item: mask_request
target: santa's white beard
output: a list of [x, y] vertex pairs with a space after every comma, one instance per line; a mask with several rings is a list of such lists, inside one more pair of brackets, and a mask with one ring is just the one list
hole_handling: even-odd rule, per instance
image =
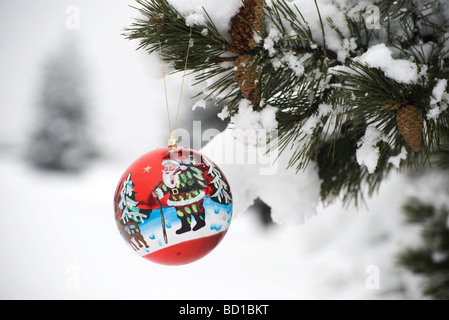
[[174, 178], [172, 183], [172, 179], [174, 172], [172, 171], [163, 171], [163, 181], [166, 186], [170, 188], [173, 188], [178, 184], [179, 180], [179, 176], [178, 174], [174, 175]]

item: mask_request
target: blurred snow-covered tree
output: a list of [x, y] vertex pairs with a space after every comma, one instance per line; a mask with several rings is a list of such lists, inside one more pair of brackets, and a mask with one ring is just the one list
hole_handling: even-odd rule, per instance
[[84, 168], [86, 164], [93, 154], [93, 150], [91, 140], [88, 136], [87, 125], [87, 111], [86, 86], [84, 72], [76, 42], [72, 40], [64, 41], [55, 54], [50, 55], [44, 66], [43, 71], [37, 118], [35, 122], [35, 128], [30, 140], [27, 153], [30, 160], [36, 167], [44, 169], [66, 171], [78, 171]]
[[449, 299], [449, 192], [448, 190], [449, 172], [446, 167], [449, 162], [449, 156], [446, 145], [441, 152], [435, 158], [436, 167], [440, 166], [440, 170], [436, 169], [426, 170], [416, 177], [418, 184], [422, 184], [426, 182], [425, 192], [418, 192], [408, 199], [403, 208], [406, 220], [409, 224], [419, 227], [421, 238], [418, 244], [407, 248], [398, 254], [398, 264], [414, 274], [420, 276], [421, 280], [421, 289], [423, 294], [434, 299]]

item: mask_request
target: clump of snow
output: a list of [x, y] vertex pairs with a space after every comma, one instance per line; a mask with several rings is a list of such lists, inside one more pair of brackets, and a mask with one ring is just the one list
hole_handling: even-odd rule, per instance
[[432, 102], [436, 103], [440, 102], [445, 94], [447, 95], [446, 91], [447, 85], [447, 79], [440, 79], [437, 83], [432, 92], [433, 97], [431, 101]]
[[250, 101], [246, 99], [243, 99], [239, 104], [239, 112], [231, 118], [231, 120], [235, 125], [238, 128], [243, 129], [241, 130], [251, 129], [257, 125], [258, 121], [258, 120], [256, 116], [254, 116], [254, 112]]
[[191, 26], [196, 25], [204, 25], [205, 23], [205, 19], [203, 14], [197, 13], [196, 12], [189, 14], [186, 18], [186, 25], [190, 27]]
[[[234, 201], [234, 210], [237, 214], [244, 211], [252, 205], [255, 199], [259, 198], [272, 208], [272, 217], [275, 222], [280, 223], [288, 222], [301, 223], [311, 216], [315, 215], [320, 196], [320, 182], [316, 165], [310, 164], [304, 171], [297, 173], [295, 168], [286, 169], [294, 151], [286, 150], [280, 154], [278, 146], [274, 144], [277, 132], [277, 125], [276, 116], [277, 108], [267, 105], [260, 111], [255, 111], [250, 101], [245, 99], [239, 103], [239, 111], [231, 117], [231, 123], [225, 131], [219, 134], [201, 150], [217, 163], [223, 171], [231, 185]], [[225, 107], [220, 117], [230, 116]], [[324, 106], [320, 110], [321, 114], [327, 113]]]
[[295, 168], [285, 169], [292, 154], [288, 149], [280, 154], [275, 146], [268, 154], [264, 147], [247, 143], [234, 137], [235, 129], [229, 128], [215, 137], [200, 151], [215, 161], [224, 173], [230, 184], [234, 202], [234, 216], [246, 211], [253, 204], [255, 199], [259, 198], [272, 208], [272, 220], [278, 224], [287, 223], [302, 223], [310, 217], [315, 215], [320, 197], [320, 181], [317, 168], [312, 162], [304, 171], [296, 173]]
[[356, 38], [351, 38], [349, 39], [343, 39], [342, 45], [342, 50], [339, 50], [337, 53], [337, 58], [339, 61], [343, 61], [348, 57], [350, 52], [354, 52], [357, 48]]
[[[344, 4], [340, 9], [337, 2], [332, 0], [318, 0], [317, 2], [323, 25], [325, 39], [323, 39], [323, 35], [320, 18], [317, 9], [312, 1], [308, 0], [295, 0], [288, 4], [296, 12], [295, 6], [299, 9], [302, 15], [307, 22], [311, 32], [314, 41], [321, 45], [325, 43], [327, 48], [337, 53], [337, 60], [343, 62], [347, 56], [347, 50], [344, 46], [343, 40], [350, 37], [350, 33], [346, 21], [345, 15], [347, 11]], [[331, 20], [333, 25], [338, 31], [329, 25], [328, 20]]]
[[391, 50], [382, 43], [371, 47], [362, 55], [354, 60], [364, 63], [373, 68], [380, 68], [384, 72], [386, 76], [398, 82], [407, 84], [416, 82], [419, 77], [419, 68], [415, 63], [402, 59], [393, 59]]
[[278, 41], [281, 39], [281, 35], [279, 31], [277, 29], [273, 28], [271, 28], [268, 35], [264, 40], [264, 49], [268, 51], [270, 56], [272, 56], [276, 53], [276, 49], [274, 47], [277, 41]]
[[272, 65], [277, 69], [285, 66], [289, 68], [294, 72], [296, 76], [300, 76], [304, 74], [305, 69], [303, 63], [313, 56], [309, 53], [302, 55], [298, 55], [291, 51], [286, 51], [279, 57], [274, 58], [272, 61]]
[[200, 108], [206, 109], [206, 101], [202, 99], [196, 102], [195, 103], [192, 107], [192, 111], [196, 111], [194, 110], [199, 107]]
[[271, 106], [265, 106], [263, 110], [260, 113], [260, 121], [262, 128], [269, 130], [276, 129], [278, 125], [276, 118], [276, 115], [277, 109]]
[[438, 119], [438, 118], [442, 110], [438, 106], [434, 106], [434, 107], [430, 109], [426, 115], [427, 119], [431, 120], [432, 118], [433, 120]]
[[399, 168], [401, 160], [406, 160], [407, 156], [407, 152], [405, 147], [402, 147], [401, 152], [396, 156], [390, 157], [389, 161], [388, 162], [392, 164], [397, 168]]
[[254, 30], [253, 36], [253, 40], [254, 38], [255, 43], [260, 44], [263, 39], [259, 33], [255, 31]]
[[230, 116], [230, 115], [229, 111], [227, 107], [224, 107], [221, 112], [216, 115], [223, 121]]
[[251, 102], [244, 98], [239, 105], [239, 112], [230, 118], [234, 128], [234, 137], [246, 141], [250, 144], [262, 144], [266, 141], [262, 135], [258, 135], [258, 130], [272, 130], [277, 128], [276, 114], [277, 108], [268, 105], [263, 108], [260, 112], [254, 111]]
[[230, 20], [238, 11], [241, 5], [241, 0], [212, 1], [208, 0], [168, 0], [170, 4], [174, 6], [180, 13], [184, 17], [189, 18], [188, 23], [186, 20], [187, 26], [189, 23], [198, 24], [204, 24], [205, 14], [204, 9], [211, 18], [218, 30], [225, 38], [229, 39], [228, 32], [230, 28]]
[[379, 147], [376, 146], [378, 142], [384, 139], [382, 134], [374, 125], [369, 125], [366, 130], [365, 135], [361, 139], [358, 144], [358, 148], [356, 151], [356, 155], [357, 161], [360, 166], [365, 165], [369, 173], [373, 174], [376, 169], [380, 153]]
[[432, 91], [432, 96], [430, 99], [430, 109], [427, 114], [427, 119], [431, 119], [435, 120], [438, 119], [439, 115], [448, 108], [449, 100], [449, 95], [446, 90], [447, 88], [447, 79], [439, 79], [437, 83]]
[[320, 199], [320, 180], [318, 174], [318, 168], [314, 163], [310, 163], [306, 170], [296, 173], [294, 168], [285, 169], [288, 161], [291, 158], [292, 154], [288, 152], [283, 152], [280, 157], [279, 162], [276, 166], [279, 171], [275, 174], [259, 176], [260, 180], [257, 185], [256, 192], [257, 196], [269, 206], [272, 208], [271, 216], [274, 222], [278, 224], [289, 223], [303, 223], [316, 214]]

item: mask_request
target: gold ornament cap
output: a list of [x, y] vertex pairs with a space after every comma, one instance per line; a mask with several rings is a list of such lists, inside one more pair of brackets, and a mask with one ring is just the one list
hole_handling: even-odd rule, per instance
[[178, 143], [178, 140], [173, 137], [173, 136], [172, 134], [168, 140], [168, 147], [177, 147]]

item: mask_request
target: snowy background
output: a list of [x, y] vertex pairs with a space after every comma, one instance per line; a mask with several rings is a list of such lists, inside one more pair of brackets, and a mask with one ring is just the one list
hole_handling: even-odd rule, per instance
[[[130, 0], [0, 0], [0, 125], [0, 227], [0, 298], [5, 299], [111, 299], [421, 299], [418, 279], [395, 265], [396, 254], [405, 247], [417, 243], [418, 230], [404, 224], [404, 215], [399, 211], [407, 196], [423, 193], [432, 194], [429, 181], [435, 182], [436, 177], [428, 177], [419, 183], [404, 176], [393, 175], [361, 209], [336, 203], [326, 208], [318, 206], [316, 215], [310, 216], [300, 212], [309, 209], [296, 205], [297, 214], [307, 220], [301, 224], [287, 223], [264, 226], [252, 208], [235, 216], [228, 233], [220, 245], [204, 259], [189, 265], [177, 267], [160, 266], [142, 259], [129, 249], [119, 234], [113, 216], [112, 199], [118, 180], [129, 164], [142, 154], [165, 144], [167, 133], [165, 106], [159, 59], [136, 51], [137, 43], [126, 40], [120, 35], [136, 15]], [[67, 174], [37, 170], [25, 160], [28, 141], [35, 124], [43, 64], [68, 38], [75, 38], [86, 69], [89, 107], [89, 131], [99, 156], [81, 172]], [[267, 187], [257, 191], [259, 195], [266, 193], [267, 204], [283, 208], [280, 204], [310, 197], [290, 189], [282, 193], [282, 181], [297, 180], [300, 184], [302, 178], [286, 174], [279, 165], [278, 171], [282, 178], [257, 178], [251, 183], [260, 185], [266, 182]], [[247, 175], [236, 180], [232, 166], [226, 165], [231, 186], [235, 185], [234, 196], [245, 199], [238, 189], [253, 178]], [[167, 78], [173, 104], [179, 91], [180, 75]], [[66, 23], [73, 6], [79, 9], [79, 28], [71, 29]], [[192, 93], [187, 85], [181, 117], [188, 118], [194, 101], [188, 100]], [[295, 216], [295, 212], [273, 212], [273, 219], [281, 222]], [[279, 184], [269, 189], [270, 182]]]

